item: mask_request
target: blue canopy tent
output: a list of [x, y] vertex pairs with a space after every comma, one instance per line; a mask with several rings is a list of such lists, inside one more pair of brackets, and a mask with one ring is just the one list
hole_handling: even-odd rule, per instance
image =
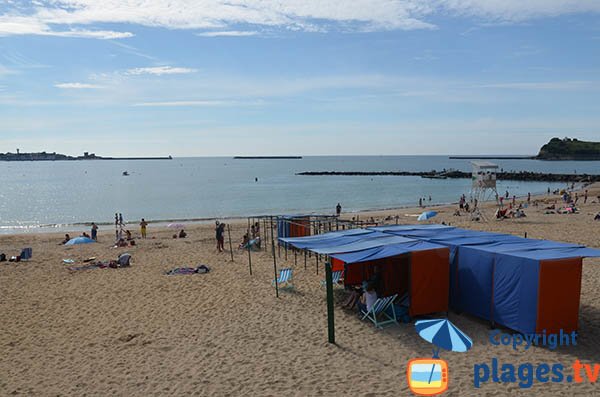
[[379, 232], [362, 229], [363, 233], [356, 231], [334, 232], [321, 235], [302, 238], [279, 238], [283, 242], [297, 248], [306, 249], [317, 254], [325, 254], [344, 263], [345, 272], [344, 281], [346, 285], [359, 284], [363, 281], [372, 279], [376, 271], [380, 273], [381, 285], [377, 293], [384, 297], [396, 294], [400, 296], [407, 295], [409, 314], [413, 316], [438, 312], [446, 312], [448, 308], [448, 282], [449, 250], [445, 247], [437, 244]]
[[446, 227], [438, 228], [424, 227], [429, 225], [416, 225], [407, 227], [372, 228], [375, 230], [443, 245], [450, 247], [450, 278], [451, 306], [455, 308], [523, 333], [557, 332], [561, 329], [565, 332], [577, 330], [581, 277], [582, 257], [600, 257], [600, 251], [573, 244], [521, 238], [516, 236]]

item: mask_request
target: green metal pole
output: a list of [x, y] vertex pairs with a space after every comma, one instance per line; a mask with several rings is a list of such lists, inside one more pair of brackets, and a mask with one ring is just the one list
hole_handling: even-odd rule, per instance
[[326, 275], [326, 279], [327, 301], [328, 329], [328, 342], [334, 344], [335, 344], [335, 338], [334, 315], [333, 288], [332, 281], [332, 271], [330, 262], [329, 261], [325, 263]]
[[[250, 275], [252, 275], [251, 258], [251, 254], [250, 245], [248, 242], [247, 246], [248, 254], [248, 259], [249, 269]], [[248, 228], [247, 233], [249, 234], [250, 230], [250, 220], [248, 217]], [[249, 239], [249, 235], [248, 236], [248, 241]]]
[[[274, 242], [273, 238], [271, 239], [272, 245], [273, 260], [274, 268], [274, 277], [275, 283], [276, 295], [277, 299], [279, 297], [278, 290], [278, 289], [277, 268], [275, 250], [274, 247]], [[271, 225], [271, 235], [273, 233], [272, 224]]]
[[231, 261], [234, 262], [233, 252], [232, 245], [231, 237], [230, 228], [229, 224], [227, 224], [228, 235], [229, 239], [230, 250], [231, 256]]

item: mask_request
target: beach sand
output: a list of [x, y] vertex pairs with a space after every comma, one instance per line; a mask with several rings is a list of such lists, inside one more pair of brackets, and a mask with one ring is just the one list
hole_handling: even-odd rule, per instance
[[[336, 345], [328, 344], [325, 291], [319, 284], [324, 272], [322, 264], [317, 275], [315, 257], [310, 258], [305, 271], [303, 256], [295, 266], [291, 253], [286, 262], [283, 248], [277, 266], [293, 266], [295, 291], [282, 291], [277, 299], [272, 285], [273, 259], [269, 251], [252, 253], [252, 276], [248, 270], [248, 252], [235, 249], [245, 230], [245, 220], [231, 222], [235, 262], [228, 252], [217, 253], [212, 224], [187, 226], [187, 239], [171, 239], [174, 231], [150, 224], [146, 241], [138, 239], [136, 247], [111, 249], [113, 233], [99, 233], [99, 243], [70, 247], [60, 246], [62, 234], [0, 235], [0, 252], [16, 256], [24, 246], [33, 247], [32, 261], [0, 264], [0, 395], [78, 396], [215, 395], [297, 396], [320, 395], [344, 395], [389, 396], [410, 395], [406, 382], [406, 364], [410, 359], [431, 356], [431, 345], [417, 335], [411, 323], [378, 330], [338, 304], [345, 292], [336, 287]], [[501, 364], [541, 363], [570, 365], [575, 360], [600, 363], [600, 259], [585, 259], [584, 264], [580, 311], [580, 332], [577, 346], [553, 350], [536, 346], [526, 351], [491, 345], [488, 341], [489, 324], [473, 317], [450, 312], [450, 319], [475, 341], [469, 353], [440, 352], [449, 365], [449, 396], [482, 395], [593, 395], [598, 387], [588, 383], [536, 383], [529, 389], [520, 389], [518, 384], [484, 383], [480, 389], [473, 389], [473, 364], [488, 363], [496, 356]], [[461, 227], [523, 235], [600, 247], [600, 222], [592, 220], [599, 209], [600, 186], [590, 187], [590, 198], [577, 215], [543, 214], [545, 205], [526, 209], [527, 218], [472, 223], [466, 216], [452, 216], [456, 206], [435, 207], [440, 214], [432, 220]], [[115, 259], [121, 251], [133, 254], [131, 268], [71, 271], [61, 261], [67, 257], [79, 261], [95, 255], [98, 259]], [[419, 214], [420, 208], [360, 213], [361, 219], [400, 215], [399, 223], [416, 223], [416, 218], [404, 214]], [[165, 276], [164, 271], [177, 267], [192, 266], [202, 263], [213, 269], [208, 274]], [[545, 199], [560, 202], [557, 196]], [[358, 214], [343, 214], [347, 219]]]

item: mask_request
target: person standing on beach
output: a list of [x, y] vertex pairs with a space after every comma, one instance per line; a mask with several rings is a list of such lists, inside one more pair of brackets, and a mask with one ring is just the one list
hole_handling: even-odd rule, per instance
[[586, 189], [584, 193], [584, 205], [587, 201], [588, 197], [588, 190]]
[[516, 195], [513, 195], [512, 202], [512, 206], [515, 207], [516, 205]]
[[98, 226], [93, 222], [91, 226], [91, 238], [96, 241], [97, 241], [97, 236]]
[[531, 194], [532, 193], [528, 192], [527, 199], [527, 203], [530, 203], [531, 199]]
[[419, 207], [422, 207], [423, 205], [422, 198], [419, 198]]
[[217, 247], [218, 252], [223, 252], [224, 250], [224, 230], [225, 224], [218, 221], [216, 221], [216, 225], [215, 230], [216, 233]]
[[339, 217], [341, 213], [342, 207], [340, 203], [338, 203], [336, 207], [336, 213], [338, 217]]
[[144, 218], [142, 218], [140, 223], [140, 227], [141, 233], [143, 239], [146, 239], [147, 233], [147, 227], [148, 223], [146, 222]]
[[508, 199], [509, 197], [509, 193], [507, 189], [505, 193], [505, 198]]

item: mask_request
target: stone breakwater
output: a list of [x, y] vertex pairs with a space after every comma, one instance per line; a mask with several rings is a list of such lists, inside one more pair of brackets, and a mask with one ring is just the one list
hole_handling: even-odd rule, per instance
[[[373, 172], [367, 171], [311, 171], [296, 173], [296, 175], [313, 176], [419, 176], [425, 178], [442, 179], [446, 178], [459, 179], [468, 179], [472, 178], [472, 172], [454, 171], [446, 171], [438, 172], [434, 170], [433, 171], [423, 172], [395, 171], [377, 171]], [[522, 171], [520, 172], [500, 172], [496, 174], [498, 180], [502, 180], [552, 182], [600, 182], [600, 174], [564, 174], [542, 173]]]

